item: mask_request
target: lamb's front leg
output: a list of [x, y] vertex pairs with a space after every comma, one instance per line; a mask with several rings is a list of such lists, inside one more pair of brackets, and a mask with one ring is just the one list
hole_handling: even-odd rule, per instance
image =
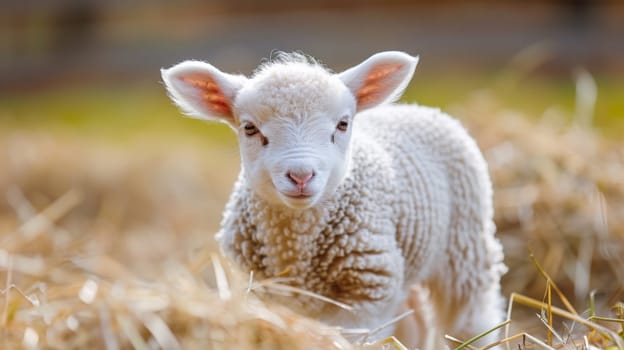
[[416, 284], [409, 287], [407, 297], [402, 310], [411, 310], [413, 313], [409, 316], [401, 319], [397, 326], [395, 335], [408, 349], [445, 349], [444, 345], [441, 340], [440, 331], [436, 325], [434, 316], [435, 312], [430, 299], [429, 290], [421, 285]]
[[[400, 305], [405, 301], [404, 282], [404, 261], [401, 254], [393, 240], [386, 239], [377, 238], [359, 246], [355, 249], [348, 251], [346, 255], [334, 258], [328, 270], [329, 280], [332, 285], [332, 297], [351, 306], [353, 310], [334, 309], [334, 312], [327, 313], [324, 321], [330, 324], [338, 325], [344, 328], [366, 328], [372, 330], [382, 326], [396, 316], [399, 311]], [[393, 325], [371, 335], [370, 339], [378, 339], [391, 335], [394, 329]]]

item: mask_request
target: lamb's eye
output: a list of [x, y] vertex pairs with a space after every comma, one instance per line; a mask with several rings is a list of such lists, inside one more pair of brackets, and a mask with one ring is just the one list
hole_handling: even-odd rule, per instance
[[342, 119], [337, 125], [336, 128], [341, 131], [346, 131], [348, 128], [349, 123], [348, 122], [346, 119]]
[[248, 122], [244, 126], [244, 131], [247, 136], [252, 136], [258, 133], [259, 131], [257, 127], [253, 124]]

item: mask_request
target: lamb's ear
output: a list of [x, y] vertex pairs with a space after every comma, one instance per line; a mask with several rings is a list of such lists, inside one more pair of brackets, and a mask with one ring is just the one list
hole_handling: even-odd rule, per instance
[[375, 54], [362, 63], [339, 74], [338, 76], [351, 91], [355, 97], [357, 102], [357, 111], [359, 111], [379, 105], [386, 102], [391, 102], [399, 98], [411, 79], [415, 70], [418, 61], [418, 57], [414, 57], [402, 52], [396, 51], [388, 51]]
[[188, 115], [202, 119], [223, 121], [235, 128], [236, 124], [232, 109], [233, 100], [238, 92], [244, 85], [248, 79], [243, 76], [224, 73], [208, 63], [196, 61], [185, 61], [170, 68], [161, 70], [162, 78], [173, 101]]

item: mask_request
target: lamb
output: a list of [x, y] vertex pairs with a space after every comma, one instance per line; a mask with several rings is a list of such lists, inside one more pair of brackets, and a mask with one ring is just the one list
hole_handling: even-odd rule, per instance
[[[492, 189], [486, 164], [476, 144], [459, 122], [437, 109], [414, 105], [392, 104], [408, 85], [419, 59], [402, 52], [390, 51], [375, 54], [360, 64], [336, 75], [312, 59], [300, 54], [283, 54], [259, 67], [252, 77], [224, 73], [208, 63], [189, 60], [162, 71], [163, 80], [173, 101], [189, 116], [227, 123], [238, 135], [242, 165], [240, 174], [225, 210], [218, 239], [224, 251], [239, 265], [259, 278], [288, 277], [291, 284], [351, 306], [350, 311], [303, 294], [284, 298], [283, 302], [302, 313], [340, 327], [374, 329], [394, 318], [407, 305], [418, 308], [410, 325], [411, 344], [422, 346], [433, 323], [444, 333], [466, 339], [501, 322], [503, 317], [500, 279], [505, 270], [501, 245], [494, 235]], [[394, 331], [388, 326], [376, 336], [385, 337]]]

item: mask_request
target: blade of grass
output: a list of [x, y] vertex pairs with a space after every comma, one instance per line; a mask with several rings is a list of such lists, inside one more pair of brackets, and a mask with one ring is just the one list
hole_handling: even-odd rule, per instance
[[27, 240], [32, 240], [42, 232], [47, 230], [58, 220], [82, 201], [83, 196], [82, 192], [74, 188], [73, 188], [57, 199], [50, 205], [41, 212], [23, 224], [18, 230]]
[[149, 349], [148, 344], [144, 341], [139, 332], [137, 328], [134, 324], [125, 314], [121, 313], [116, 313], [115, 317], [120, 330], [126, 337], [134, 349], [139, 350], [145, 350]]
[[9, 307], [9, 293], [12, 288], [16, 288], [12, 283], [12, 261], [10, 256], [8, 256], [7, 260], [7, 272], [5, 284], [6, 288], [1, 291], [1, 294], [5, 295], [5, 300], [4, 307], [2, 315], [2, 329], [5, 329], [8, 324], [9, 312], [8, 313]]
[[[465, 341], [458, 339], [447, 334], [445, 334], [444, 337], [445, 339], [449, 340], [458, 344], [462, 344], [466, 342]], [[471, 350], [476, 350], [477, 348], [471, 345], [468, 345], [467, 348]]]
[[622, 302], [617, 302], [612, 308], [612, 309], [616, 309], [616, 314], [618, 318], [619, 319], [623, 321], [621, 324], [621, 332], [623, 339], [624, 337], [624, 303]]
[[264, 286], [269, 289], [273, 289], [277, 291], [299, 294], [305, 295], [337, 306], [348, 311], [352, 311], [353, 309], [351, 306], [316, 293], [292, 286], [275, 283], [271, 283]]
[[212, 254], [211, 259], [215, 275], [216, 283], [219, 296], [222, 300], [229, 300], [232, 295], [229, 285], [227, 277], [219, 258], [216, 254]]
[[551, 284], [550, 279], [547, 283], [547, 298], [548, 306], [547, 311], [548, 315], [548, 321], [547, 326], [548, 324], [548, 330], [547, 335], [548, 345], [551, 346], [553, 345], [553, 335], [554, 331], [553, 329], [552, 308], [552, 297], [551, 288], [552, 282]]
[[477, 335], [471, 338], [462, 344], [455, 348], [455, 350], [460, 350], [465, 348], [469, 345], [477, 341], [495, 331], [511, 323], [511, 319], [509, 319], [505, 321], [488, 330]]
[[171, 329], [161, 317], [153, 313], [147, 313], [135, 312], [136, 316], [143, 322], [143, 324], [150, 332], [159, 346], [164, 349], [181, 350], [182, 348]]
[[624, 324], [624, 319], [615, 318], [596, 316], [592, 316], [588, 318], [589, 321], [593, 320], [606, 322], [610, 322]]
[[[510, 297], [508, 303], [507, 313], [506, 318], [511, 321], [511, 316], [513, 308], [514, 303], [513, 302], [513, 297]], [[510, 324], [506, 324], [508, 325], [505, 325], [504, 336], [505, 338], [509, 338], [509, 330]], [[506, 350], [510, 350], [510, 346], [508, 342], [506, 343], [505, 344]]]
[[573, 308], [571, 304], [555, 283], [548, 273], [544, 270], [537, 260], [533, 252], [529, 246], [530, 256], [531, 260], [545, 280], [550, 282], [552, 285], [552, 287], [555, 291], [568, 311], [573, 314], [578, 315], [578, 312]]
[[589, 303], [590, 319], [596, 315], [595, 310], [595, 298], [596, 290], [592, 290], [589, 294]]
[[104, 305], [100, 303], [98, 312], [99, 316], [101, 333], [104, 344], [105, 350], [116, 350], [120, 349], [119, 343], [111, 321], [111, 313], [109, 309]]
[[552, 347], [553, 346], [552, 341], [553, 334], [557, 339], [558, 339], [560, 343], [564, 344], [565, 342], [561, 336], [556, 332], [551, 324], [549, 324], [549, 321], [545, 318], [543, 314], [541, 314], [537, 313], [536, 315], [538, 318], [544, 325], [547, 329], [550, 336], [548, 340], [549, 341], [548, 345]]

